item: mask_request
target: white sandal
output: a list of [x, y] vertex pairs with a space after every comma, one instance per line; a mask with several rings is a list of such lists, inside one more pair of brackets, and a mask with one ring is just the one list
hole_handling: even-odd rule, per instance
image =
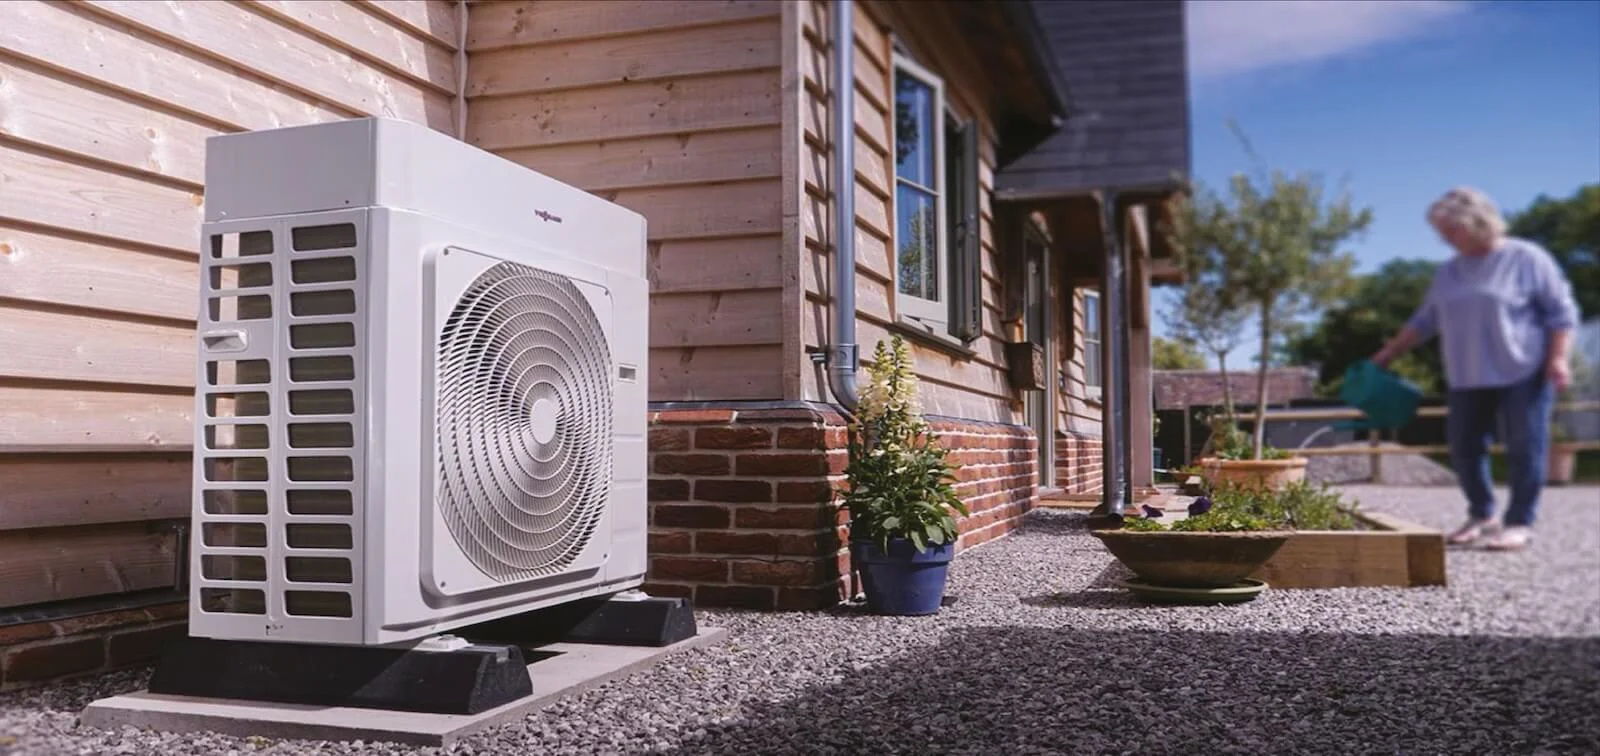
[[1446, 541], [1448, 545], [1463, 545], [1470, 544], [1484, 537], [1497, 535], [1498, 525], [1493, 519], [1472, 519], [1447, 536]]
[[1527, 546], [1532, 540], [1531, 528], [1524, 526], [1511, 526], [1505, 528], [1488, 541], [1485, 545], [1487, 549], [1497, 551], [1512, 551], [1519, 550]]

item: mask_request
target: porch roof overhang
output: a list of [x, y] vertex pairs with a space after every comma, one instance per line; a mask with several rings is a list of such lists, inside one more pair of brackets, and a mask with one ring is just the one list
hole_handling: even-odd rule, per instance
[[974, 51], [981, 51], [981, 70], [990, 99], [989, 105], [999, 137], [997, 164], [1005, 165], [1048, 139], [1064, 124], [1072, 109], [1069, 90], [1032, 0], [998, 0], [984, 3], [967, 0], [924, 0], [913, 5], [919, 14], [936, 8], [952, 28], [958, 31]]
[[[1063, 127], [997, 168], [994, 183], [995, 201], [1033, 208], [1058, 217], [1075, 265], [1098, 267], [1103, 256], [1101, 211], [1119, 214], [1142, 206], [1147, 228], [1145, 248], [1155, 283], [1178, 282], [1177, 253], [1165, 231], [1184, 196], [1191, 163], [1185, 9], [1182, 0], [1042, 2], [1028, 3], [1058, 69], [1064, 72], [1073, 95], [1073, 110]], [[1103, 208], [1103, 197], [1115, 197], [1116, 208]]]
[[[1139, 227], [1126, 241], [1135, 245], [1141, 272], [1148, 272], [1152, 286], [1180, 285], [1184, 280], [1178, 253], [1166, 230], [1185, 195], [1172, 187], [1106, 188], [1019, 196], [996, 192], [995, 201], [1011, 213], [1025, 215], [1037, 213], [1043, 216], [1052, 231], [1053, 254], [1066, 281], [1074, 285], [1093, 285], [1103, 279], [1107, 236], [1106, 216], [1119, 217], [1136, 210], [1142, 218]], [[1107, 209], [1108, 200], [1115, 206]]]

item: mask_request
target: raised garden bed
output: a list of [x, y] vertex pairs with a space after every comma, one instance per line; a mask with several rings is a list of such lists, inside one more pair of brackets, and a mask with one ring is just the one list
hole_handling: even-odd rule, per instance
[[1297, 531], [1252, 578], [1267, 581], [1273, 589], [1398, 586], [1396, 587], [1446, 586], [1445, 549], [1443, 533], [1384, 514], [1355, 512], [1360, 528], [1355, 530]]

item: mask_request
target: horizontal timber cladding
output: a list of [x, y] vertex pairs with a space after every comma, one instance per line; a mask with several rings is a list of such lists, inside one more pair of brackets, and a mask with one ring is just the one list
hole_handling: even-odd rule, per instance
[[[373, 115], [412, 120], [446, 133], [455, 133], [457, 5], [446, 0], [349, 2], [164, 2], [95, 0], [73, 3], [14, 0], [0, 4], [0, 505], [0, 608], [167, 588], [176, 580], [181, 537], [174, 526], [189, 515], [197, 273], [206, 139], [220, 134]], [[5, 685], [70, 669], [90, 670], [134, 656], [143, 640], [65, 631], [4, 652]]]
[[[768, 609], [799, 610], [828, 607], [855, 594], [847, 548], [847, 520], [834, 508], [848, 458], [844, 420], [825, 404], [789, 403], [699, 403], [653, 407], [650, 438], [650, 571], [646, 589], [654, 594], [689, 597], [700, 605]], [[1031, 431], [1023, 427], [936, 417], [929, 421], [956, 469], [957, 491], [972, 513], [961, 521], [960, 549], [969, 548], [1010, 532], [1037, 500], [1035, 444]]]
[[641, 213], [649, 225], [648, 274], [651, 285], [650, 396], [653, 401], [784, 399], [784, 268], [781, 258], [783, 173], [781, 163], [781, 3], [644, 1], [578, 2], [501, 2], [473, 5], [468, 22], [468, 142]]
[[[924, 340], [912, 341], [925, 409], [930, 413], [1009, 423], [1021, 421], [1022, 401], [1006, 382], [999, 265], [991, 206], [996, 131], [964, 66], [972, 60], [959, 39], [949, 39], [931, 28], [893, 30], [916, 38], [927, 47], [921, 63], [943, 78], [946, 100], [958, 116], [978, 130], [977, 184], [979, 252], [977, 290], [981, 292], [980, 336], [962, 349], [950, 350]], [[889, 154], [893, 139], [893, 57], [886, 4], [857, 4], [854, 17], [855, 207], [857, 338], [863, 359], [869, 362], [873, 348], [903, 322], [904, 311], [896, 302], [893, 202], [895, 189], [894, 166]], [[798, 125], [795, 206], [801, 294], [790, 317], [803, 348], [816, 347], [827, 338], [832, 227], [829, 146], [830, 118], [829, 3], [811, 0], [798, 5], [798, 70], [794, 92]], [[807, 363], [798, 371], [800, 397], [818, 401], [829, 396], [817, 373]]]

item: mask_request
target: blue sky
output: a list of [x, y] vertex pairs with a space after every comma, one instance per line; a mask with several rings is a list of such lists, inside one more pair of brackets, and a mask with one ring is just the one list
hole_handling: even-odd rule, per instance
[[[1467, 183], [1484, 189], [1508, 211], [1524, 206], [1541, 192], [1565, 196], [1580, 184], [1600, 180], [1600, 0], [1526, 0], [1519, 2], [1466, 2], [1318, 0], [1189, 0], [1189, 20], [1194, 176], [1216, 187], [1250, 163], [1225, 121], [1235, 118], [1262, 157], [1273, 167], [1322, 173], [1331, 187], [1344, 178], [1355, 200], [1374, 209], [1374, 223], [1366, 236], [1349, 244], [1366, 272], [1397, 256], [1444, 259], [1451, 254], [1422, 221], [1427, 203], [1450, 186]], [[1229, 357], [1232, 366], [1254, 358], [1257, 349], [1245, 346]]]

